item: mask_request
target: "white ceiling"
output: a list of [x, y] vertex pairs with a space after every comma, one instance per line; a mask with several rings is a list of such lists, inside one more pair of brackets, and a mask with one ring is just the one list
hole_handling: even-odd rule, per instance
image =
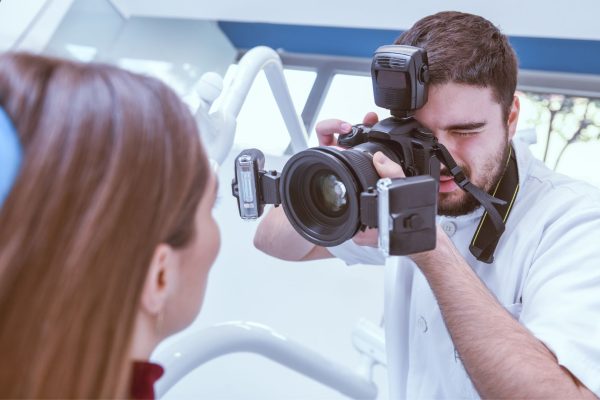
[[[374, 2], [351, 0], [245, 0], [136, 0], [105, 0], [125, 15], [205, 19], [211, 20], [235, 21], [364, 28], [374, 28], [398, 30], [406, 29], [422, 16], [444, 10], [452, 9], [479, 14], [491, 20], [509, 35], [522, 36], [600, 40], [600, 2], [596, 0], [557, 1], [539, 0], [513, 0], [493, 1], [471, 0], [422, 0], [411, 3], [397, 0], [378, 0]], [[18, 44], [17, 48], [33, 50], [42, 49], [68, 9], [73, 0], [0, 0], [0, 51], [7, 50]]]
[[541, 0], [513, 0], [493, 1], [471, 0], [422, 0], [411, 2], [395, 0], [378, 0], [369, 2], [353, 0], [298, 0], [294, 1], [280, 0], [219, 0], [215, 1], [197, 0], [112, 0], [123, 12], [135, 15], [209, 19], [218, 20], [351, 27], [359, 28], [406, 29], [423, 16], [445, 10], [458, 10], [482, 15], [501, 27], [504, 32], [510, 35], [523, 36], [600, 40], [600, 2], [596, 0], [557, 1]]
[[18, 48], [22, 50], [39, 51], [43, 49], [73, 2], [73, 0], [8, 0], [0, 1], [0, 51], [8, 50]]

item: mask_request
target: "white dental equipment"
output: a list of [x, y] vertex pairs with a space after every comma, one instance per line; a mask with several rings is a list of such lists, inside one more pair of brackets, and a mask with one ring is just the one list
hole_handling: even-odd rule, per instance
[[201, 98], [200, 105], [196, 113], [196, 119], [199, 126], [204, 143], [211, 157], [221, 165], [233, 145], [236, 127], [236, 119], [256, 77], [260, 71], [264, 70], [271, 89], [290, 135], [293, 152], [301, 151], [308, 147], [306, 130], [294, 107], [284, 75], [280, 57], [274, 50], [260, 45], [248, 51], [240, 60], [236, 71], [230, 85], [224, 89], [222, 79], [218, 74], [210, 72], [203, 75], [196, 87]]

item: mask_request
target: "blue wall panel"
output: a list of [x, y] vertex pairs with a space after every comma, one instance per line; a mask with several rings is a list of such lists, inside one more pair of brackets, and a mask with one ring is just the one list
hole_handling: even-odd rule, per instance
[[[282, 49], [288, 52], [358, 57], [371, 57], [373, 51], [380, 45], [392, 43], [400, 32], [389, 30], [365, 29], [253, 23], [230, 22], [220, 21], [219, 26], [237, 48], [248, 49], [262, 44], [277, 49]], [[523, 37], [512, 36], [510, 40], [518, 55], [521, 68], [549, 71], [595, 74], [600, 75], [600, 41]]]

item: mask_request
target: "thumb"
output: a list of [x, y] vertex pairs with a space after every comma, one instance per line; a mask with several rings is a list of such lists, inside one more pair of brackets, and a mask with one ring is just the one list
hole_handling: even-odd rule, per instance
[[374, 165], [380, 177], [385, 178], [401, 178], [405, 177], [404, 171], [403, 171], [401, 166], [390, 159], [381, 152], [374, 153], [373, 159]]

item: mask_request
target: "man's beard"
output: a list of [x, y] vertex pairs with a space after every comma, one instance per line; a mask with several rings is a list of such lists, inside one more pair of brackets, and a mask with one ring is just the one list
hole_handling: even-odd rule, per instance
[[[465, 174], [472, 183], [489, 193], [493, 187], [495, 188], [505, 172], [506, 161], [509, 153], [509, 144], [508, 140], [500, 152], [494, 157], [486, 162], [481, 169], [481, 174], [477, 183], [471, 180], [472, 172], [468, 166], [459, 164]], [[458, 216], [467, 214], [478, 208], [481, 204], [471, 194], [463, 190], [460, 187], [452, 192], [446, 193], [439, 193], [438, 198], [438, 215], [451, 216]], [[444, 167], [440, 175], [451, 175]]]

